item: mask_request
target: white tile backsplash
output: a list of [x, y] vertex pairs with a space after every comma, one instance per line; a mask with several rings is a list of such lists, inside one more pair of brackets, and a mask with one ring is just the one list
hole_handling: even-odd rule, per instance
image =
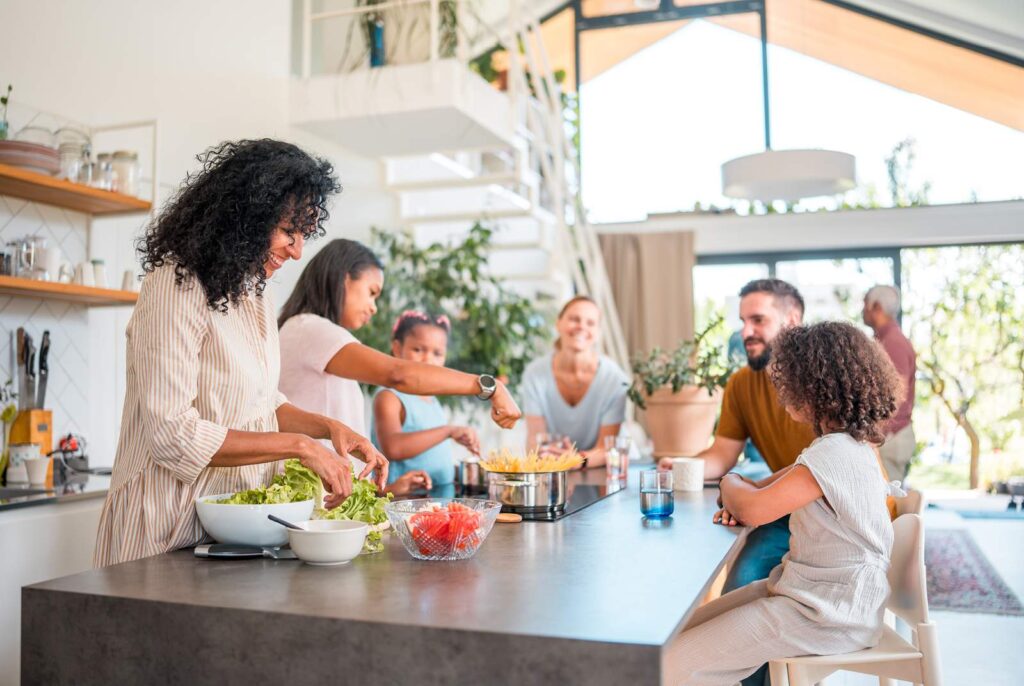
[[[50, 330], [51, 340], [46, 406], [53, 411], [54, 438], [72, 431], [85, 435], [90, 447], [90, 456], [94, 464], [112, 464], [116, 438], [108, 440], [110, 434], [115, 434], [123, 389], [123, 367], [113, 363], [119, 345], [111, 339], [99, 351], [92, 341], [95, 334], [93, 323], [111, 328], [109, 339], [117, 338], [115, 328], [118, 322], [130, 316], [130, 308], [121, 308], [128, 314], [111, 313], [98, 316], [83, 305], [29, 297], [0, 296], [0, 384], [12, 377], [14, 331], [20, 326], [33, 336], [38, 350], [44, 331]], [[88, 220], [87, 215], [0, 195], [0, 242], [5, 243], [33, 234], [46, 237], [52, 245], [60, 246], [63, 260], [75, 264], [88, 258]], [[95, 405], [99, 402], [117, 405], [117, 413], [101, 412], [98, 424]], [[120, 286], [119, 271], [116, 282], [109, 285]]]

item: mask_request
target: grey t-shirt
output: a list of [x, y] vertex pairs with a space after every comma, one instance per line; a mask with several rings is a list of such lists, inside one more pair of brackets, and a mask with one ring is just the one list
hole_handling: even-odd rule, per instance
[[553, 354], [549, 353], [530, 363], [524, 373], [522, 388], [523, 414], [543, 417], [549, 433], [567, 435], [580, 451], [594, 448], [601, 425], [621, 424], [625, 417], [626, 394], [629, 384], [628, 376], [609, 357], [601, 356], [596, 374], [584, 396], [576, 406], [570, 406], [561, 395], [557, 388], [552, 365]]

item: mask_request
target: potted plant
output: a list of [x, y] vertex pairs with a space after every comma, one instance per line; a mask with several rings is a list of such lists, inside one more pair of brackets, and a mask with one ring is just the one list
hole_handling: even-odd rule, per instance
[[[527, 364], [549, 344], [551, 308], [547, 298], [527, 298], [507, 288], [488, 268], [492, 230], [478, 222], [461, 241], [451, 244], [434, 243], [423, 247], [408, 233], [373, 231], [373, 246], [386, 268], [385, 288], [377, 303], [378, 313], [360, 333], [362, 343], [390, 354], [392, 325], [401, 312], [412, 308], [449, 316], [453, 324], [446, 363], [448, 367], [475, 374], [492, 373], [500, 377], [513, 389], [517, 385]], [[443, 402], [468, 408], [480, 407], [470, 397], [442, 397]]]
[[638, 408], [646, 410], [647, 429], [653, 443], [655, 457], [694, 455], [707, 447], [727, 380], [736, 367], [727, 354], [725, 346], [712, 345], [708, 340], [709, 334], [723, 323], [717, 318], [691, 340], [683, 340], [674, 351], [666, 351], [656, 348], [645, 355], [641, 353], [635, 356], [632, 368], [634, 377], [628, 395]]

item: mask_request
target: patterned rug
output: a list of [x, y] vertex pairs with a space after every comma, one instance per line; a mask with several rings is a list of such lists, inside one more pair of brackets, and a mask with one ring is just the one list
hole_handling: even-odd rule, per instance
[[968, 531], [957, 529], [928, 529], [926, 533], [925, 550], [929, 606], [931, 610], [1024, 616], [1024, 606], [992, 566]]

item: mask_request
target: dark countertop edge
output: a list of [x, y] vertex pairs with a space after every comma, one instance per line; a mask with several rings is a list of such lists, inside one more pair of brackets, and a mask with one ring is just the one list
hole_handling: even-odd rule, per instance
[[[331, 616], [292, 612], [285, 609], [276, 610], [255, 609], [192, 603], [182, 600], [169, 601], [127, 596], [105, 596], [120, 602], [128, 602], [144, 604], [153, 604], [235, 612], [250, 612], [258, 614], [284, 615], [293, 618], [304, 618], [337, 622], [343, 625], [355, 627], [364, 626], [389, 626], [412, 627], [428, 630], [447, 631], [498, 636], [506, 636], [563, 641], [586, 644], [598, 644], [612, 646], [625, 646], [656, 649], [661, 650], [666, 645], [639, 641], [633, 642], [581, 639], [549, 634], [541, 634], [466, 628], [449, 626], [438, 626], [426, 624], [402, 623], [361, 619], [341, 619]], [[48, 582], [59, 580], [57, 578], [21, 587], [23, 597], [26, 593], [55, 593], [84, 598], [94, 598], [98, 594], [71, 590], [47, 587]], [[683, 619], [688, 620], [696, 608], [697, 604], [708, 592], [705, 588]], [[670, 639], [679, 631], [677, 626]], [[714, 580], [713, 576], [708, 583], [708, 588]]]

